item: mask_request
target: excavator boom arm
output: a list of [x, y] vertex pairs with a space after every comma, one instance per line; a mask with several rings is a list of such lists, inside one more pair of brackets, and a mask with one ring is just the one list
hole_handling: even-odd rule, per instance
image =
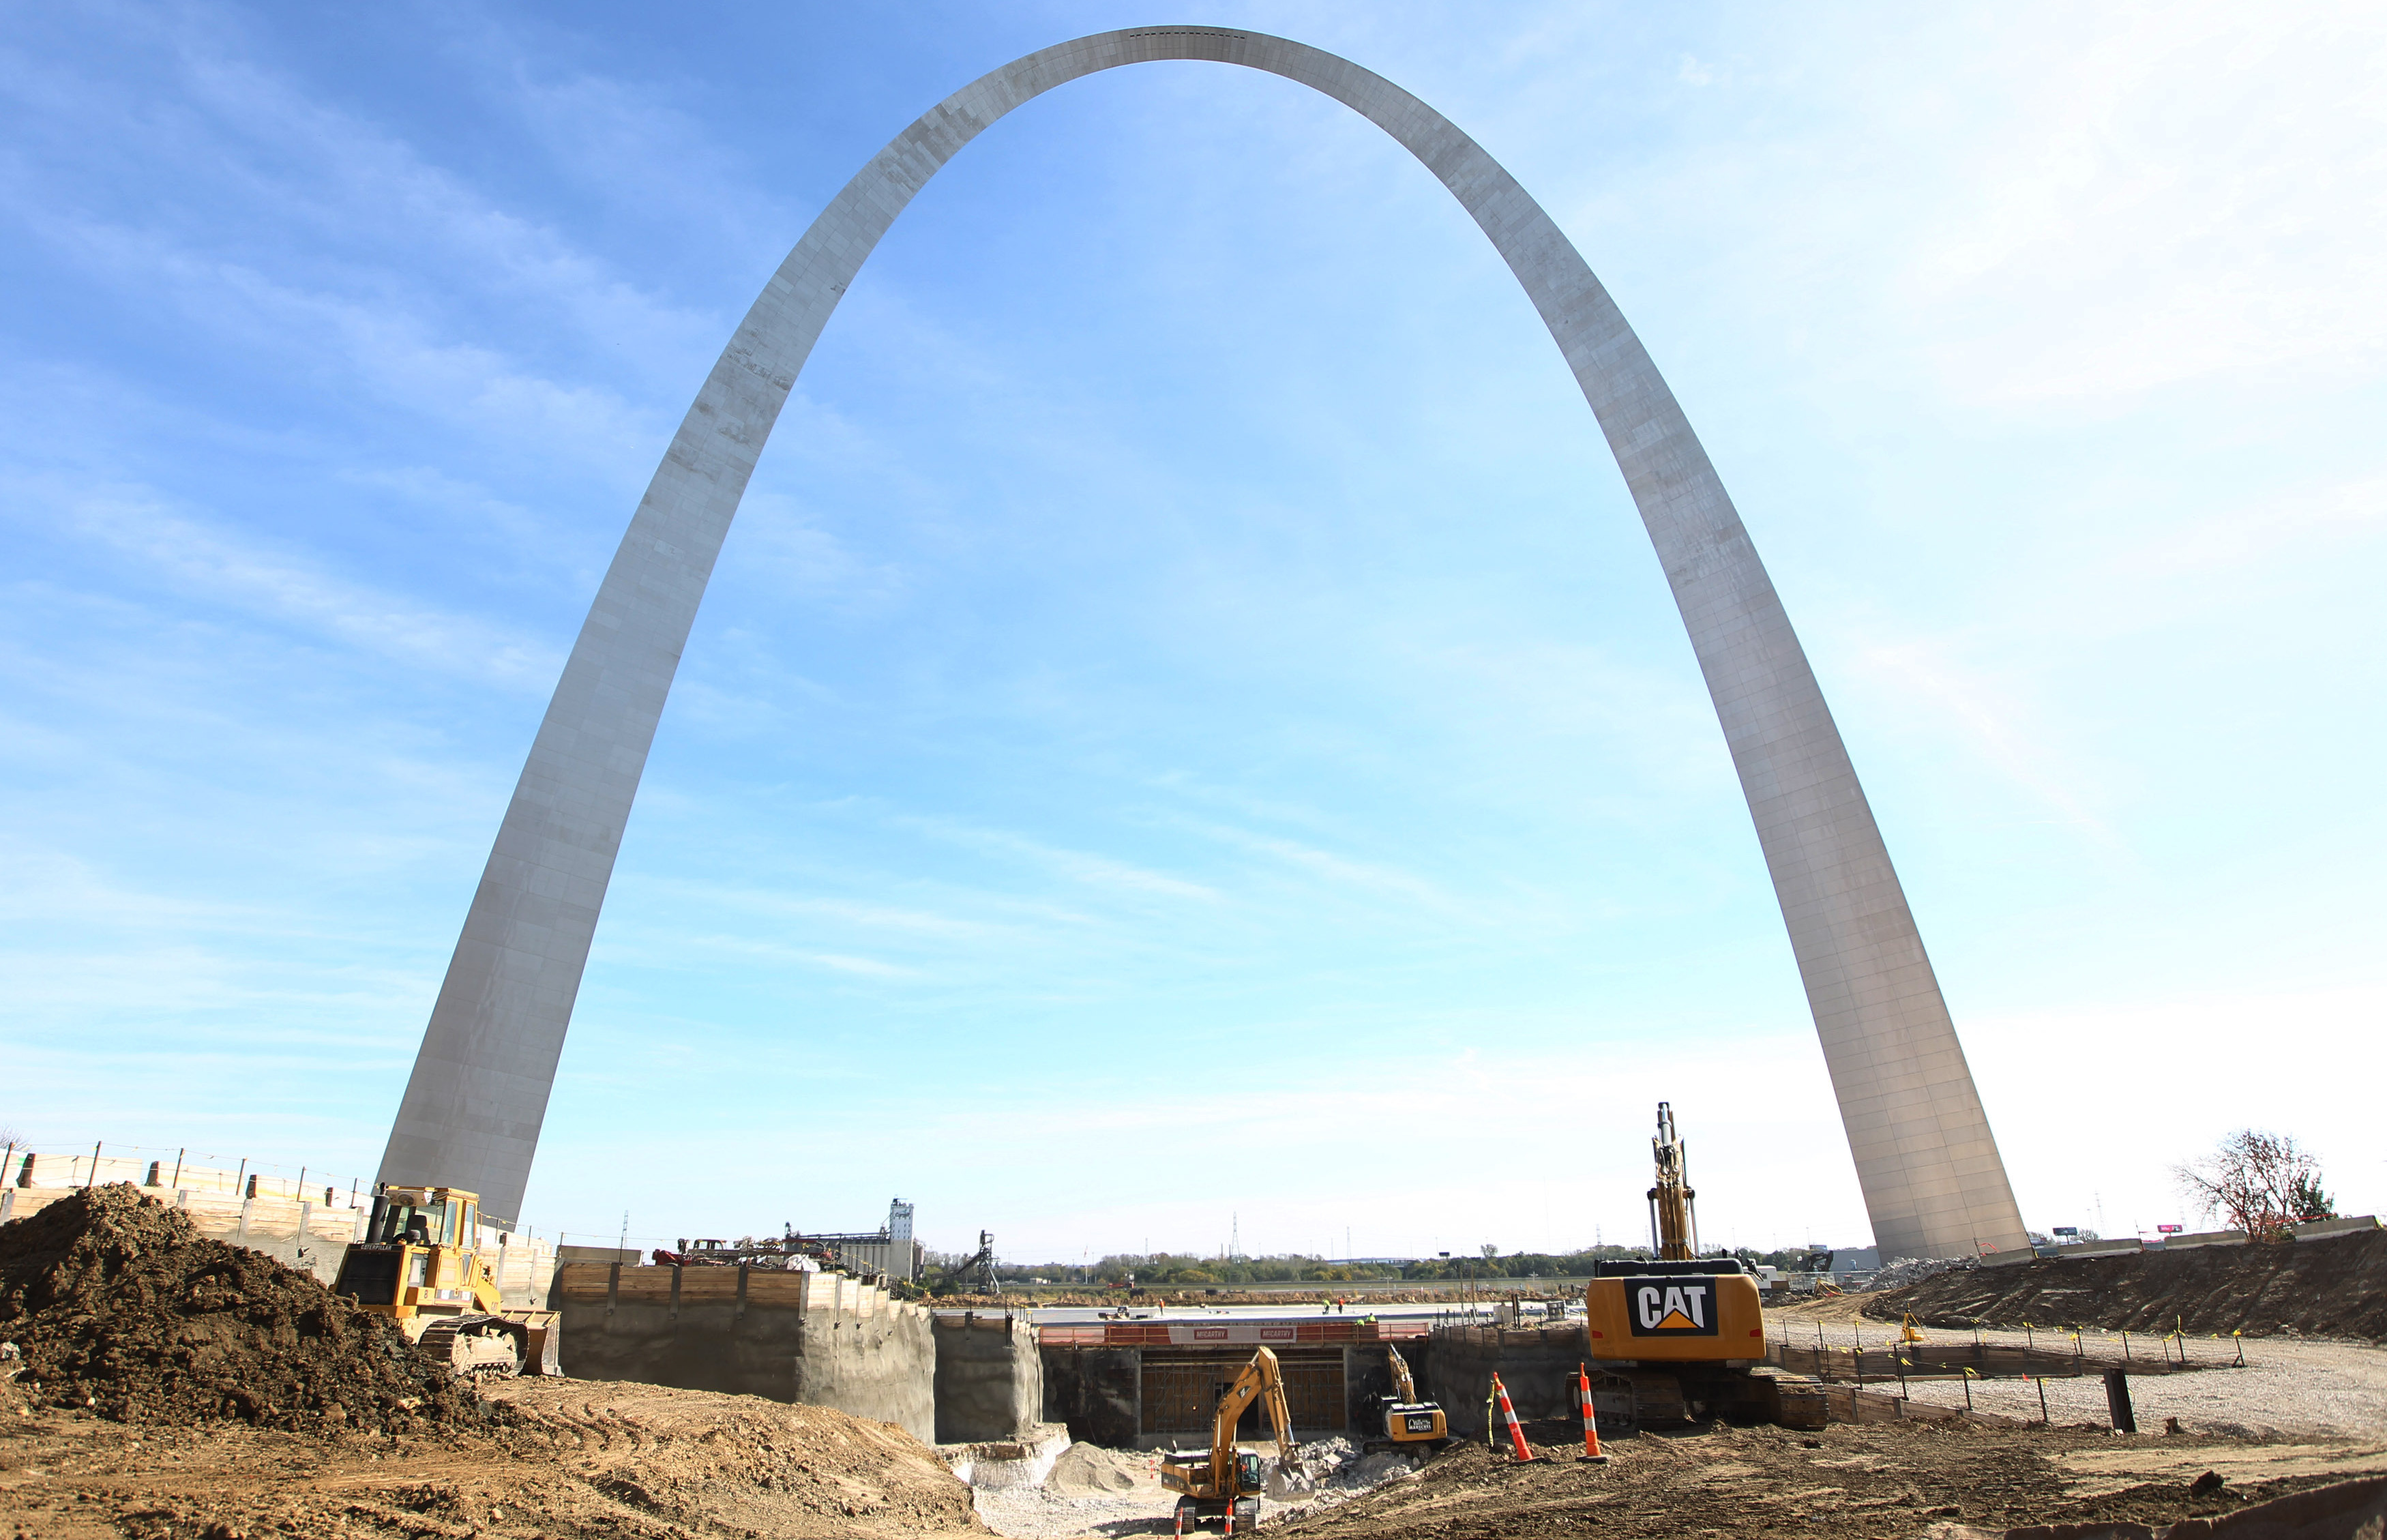
[[1697, 1244], [1696, 1222], [1692, 1204], [1696, 1194], [1687, 1182], [1686, 1152], [1668, 1104], [1661, 1102], [1658, 1110], [1658, 1131], [1652, 1142], [1656, 1168], [1656, 1184], [1649, 1191], [1655, 1256], [1663, 1260], [1689, 1260], [1695, 1256]]
[[1282, 1466], [1290, 1470], [1297, 1457], [1297, 1446], [1293, 1435], [1289, 1407], [1281, 1378], [1271, 1375], [1264, 1395], [1279, 1445]]
[[1211, 1464], [1213, 1489], [1222, 1496], [1232, 1495], [1235, 1454], [1235, 1428], [1244, 1411], [1256, 1398], [1264, 1399], [1284, 1463], [1290, 1465], [1297, 1455], [1280, 1365], [1272, 1350], [1261, 1346], [1221, 1397], [1214, 1421]]

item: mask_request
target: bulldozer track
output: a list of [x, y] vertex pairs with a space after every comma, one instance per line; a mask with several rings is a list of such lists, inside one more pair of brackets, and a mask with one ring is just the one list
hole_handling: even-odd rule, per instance
[[[525, 1334], [521, 1327], [491, 1315], [464, 1315], [442, 1320], [426, 1327], [417, 1344], [420, 1350], [461, 1374], [511, 1379], [523, 1372], [526, 1352]], [[502, 1336], [512, 1347], [511, 1360], [475, 1355], [471, 1338]]]

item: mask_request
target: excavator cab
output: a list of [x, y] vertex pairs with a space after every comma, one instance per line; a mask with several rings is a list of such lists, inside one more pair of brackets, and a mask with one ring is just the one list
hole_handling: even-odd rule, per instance
[[559, 1374], [557, 1315], [549, 1311], [507, 1310], [493, 1271], [478, 1248], [478, 1201], [475, 1193], [442, 1187], [377, 1187], [363, 1239], [348, 1244], [333, 1290], [365, 1311], [393, 1318], [414, 1344], [460, 1372]]

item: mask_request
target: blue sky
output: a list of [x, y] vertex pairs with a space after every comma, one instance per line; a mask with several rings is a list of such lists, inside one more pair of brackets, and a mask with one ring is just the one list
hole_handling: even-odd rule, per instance
[[[900, 221], [831, 323], [764, 460], [685, 659], [600, 927], [526, 1207], [539, 1231], [648, 1236], [872, 1225], [900, 1193], [931, 1243], [1042, 1260], [1152, 1246], [1375, 1253], [1568, 1244], [1637, 1232], [1650, 1103], [1678, 1107], [1712, 1240], [1859, 1242], [1863, 1212], [1749, 821], [1662, 578], [1584, 404], [1517, 288], [1448, 196], [1375, 129], [1287, 82], [1190, 62], [1105, 74], [1034, 102], [968, 148]], [[2387, 164], [2376, 7], [1509, 6], [1211, 4], [1178, 15], [1298, 36], [1379, 69], [1468, 128], [1543, 201], [1619, 298], [1719, 463], [1801, 632], [1904, 877], [2030, 1222], [2128, 1230], [2182, 1218], [2165, 1168], [2248, 1122], [2302, 1136], [2355, 1213], [2387, 1201], [2376, 1096], [2382, 1020], [2380, 590], [2387, 504]], [[44, 1148], [107, 1142], [369, 1176], [464, 907], [565, 647], [670, 430], [762, 280], [838, 185], [918, 112], [981, 71], [1063, 37], [1172, 16], [1118, 5], [259, 6], [12, 6], [0, 51], [0, 881], [1, 1121]]]

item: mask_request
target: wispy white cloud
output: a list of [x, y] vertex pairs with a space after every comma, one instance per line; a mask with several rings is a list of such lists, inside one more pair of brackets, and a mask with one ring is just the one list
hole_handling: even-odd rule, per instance
[[2387, 476], [2366, 476], [2316, 486], [2279, 488], [2185, 524], [2155, 552], [2139, 554], [2139, 560], [2167, 567], [2243, 570], [2245, 565], [2286, 555], [2299, 561], [2311, 560], [2321, 551], [2387, 532]]
[[1003, 935], [1011, 928], [935, 911], [749, 887], [667, 878], [662, 889], [697, 903], [713, 903], [773, 915], [793, 917], [943, 939], [978, 940]]
[[1217, 823], [1180, 820], [1181, 826], [1208, 839], [1245, 852], [1265, 855], [1281, 864], [1344, 889], [1396, 900], [1446, 916], [1481, 913], [1433, 882], [1390, 864], [1358, 859], [1281, 837]]
[[122, 286], [175, 302], [186, 322], [264, 359], [293, 364], [309, 378], [497, 440], [538, 442], [602, 467], [625, 483], [651, 467], [650, 447], [665, 437], [661, 420], [599, 385], [559, 381], [523, 368], [501, 352], [480, 343], [443, 339], [436, 323], [382, 294], [347, 294], [297, 284], [246, 263], [200, 254], [160, 234], [115, 223], [52, 217], [27, 221], [87, 270], [109, 274]]
[[2099, 816], [2078, 789], [2086, 778], [2078, 764], [2067, 762], [2060, 747], [2062, 737], [2043, 712], [2034, 712], [1977, 671], [1964, 668], [1944, 649], [1917, 638], [1900, 643], [1869, 647], [1858, 657], [1863, 666], [1897, 690], [1903, 702], [1930, 711], [1954, 726], [1961, 739], [1970, 744], [1980, 758], [2103, 847], [2120, 852], [2125, 841], [2106, 819]]
[[331, 574], [297, 553], [272, 549], [224, 528], [205, 525], [148, 488], [18, 484], [17, 494], [57, 505], [71, 527], [133, 559], [185, 594], [219, 605], [230, 600], [261, 616], [304, 627], [319, 637], [398, 661], [474, 677], [512, 689], [549, 689], [562, 663], [562, 650], [487, 621], [412, 601]]
[[2387, 112], [2375, 85], [2387, 63], [2387, 23], [2371, 6], [2269, 12], [2206, 3], [2019, 17], [1983, 67], [2011, 70], [2010, 108], [1972, 148], [1930, 233], [1911, 252], [1909, 300], [1948, 343], [1933, 346], [1946, 386], [1961, 398], [2101, 403], [2218, 374], [2373, 376], [2387, 359], [2387, 280], [2372, 255], [2387, 243]]
[[709, 951], [765, 959], [840, 974], [887, 980], [917, 978], [924, 976], [920, 969], [865, 955], [822, 951], [786, 944], [747, 935], [715, 933], [674, 936], [675, 946], [695, 947]]
[[1102, 854], [1056, 846], [1011, 831], [971, 825], [947, 819], [905, 815], [892, 820], [900, 826], [984, 853], [1024, 862], [1084, 886], [1141, 897], [1213, 903], [1223, 902], [1226, 895], [1214, 887]]

